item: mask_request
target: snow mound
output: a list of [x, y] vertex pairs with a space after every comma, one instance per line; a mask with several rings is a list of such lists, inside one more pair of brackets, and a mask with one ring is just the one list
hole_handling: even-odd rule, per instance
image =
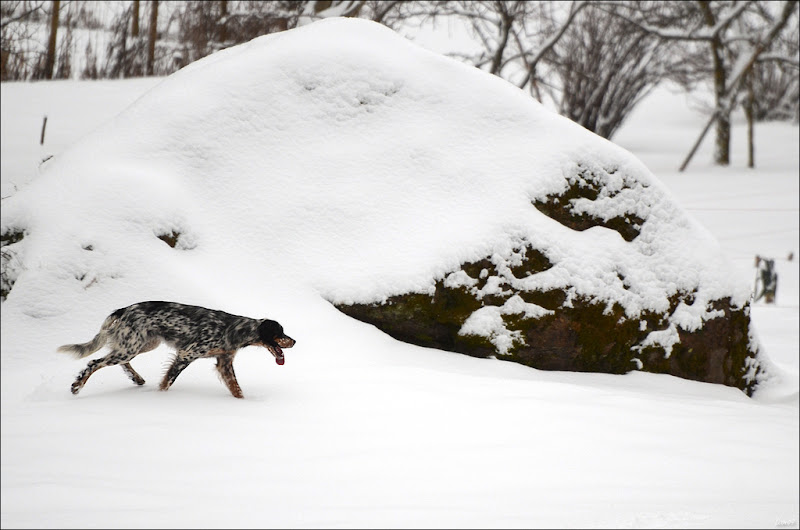
[[[15, 282], [3, 309], [39, 318], [63, 315], [92, 301], [98, 314], [143, 299], [164, 299], [254, 310], [299, 292], [314, 292], [335, 303], [377, 302], [399, 293], [428, 292], [463, 263], [495, 255], [495, 262], [512, 264], [521, 241], [546, 255], [553, 267], [522, 279], [528, 289], [568, 288], [571, 296], [620, 303], [629, 319], [646, 310], [665, 311], [675, 292], [691, 292], [696, 303], [683, 306], [671, 325], [690, 329], [713, 317], [705, 302], [727, 298], [740, 308], [749, 301], [749, 286], [740, 283], [711, 235], [681, 209], [658, 180], [632, 154], [549, 111], [515, 87], [498, 78], [423, 49], [377, 23], [337, 17], [265, 37], [211, 55], [170, 76], [112, 120], [47, 163], [39, 177], [3, 205], [2, 233], [25, 235], [5, 248], [15, 257], [5, 276]], [[575, 231], [532, 205], [584, 184], [575, 177], [587, 167], [603, 181], [598, 196], [570, 200], [571, 212], [605, 221], [625, 215], [642, 221], [633, 240], [604, 225]], [[473, 315], [465, 331], [484, 332], [506, 347], [517, 339], [496, 327], [502, 313], [546, 314], [547, 310], [516, 300], [510, 306]], [[666, 341], [674, 341], [673, 327], [661, 333]]]

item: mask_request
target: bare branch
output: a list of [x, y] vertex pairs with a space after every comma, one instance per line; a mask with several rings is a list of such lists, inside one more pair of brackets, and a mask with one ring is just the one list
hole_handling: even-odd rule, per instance
[[726, 91], [729, 97], [734, 96], [739, 90], [741, 81], [751, 70], [756, 61], [763, 52], [767, 50], [786, 24], [791, 16], [795, 6], [798, 4], [798, 0], [790, 0], [785, 3], [780, 18], [769, 28], [765, 30], [764, 37], [758, 40], [750, 56], [735, 74]]
[[17, 16], [4, 20], [0, 24], [0, 30], [9, 24], [22, 20], [26, 18], [34, 13], [43, 9], [43, 4], [40, 4], [24, 12]]
[[787, 56], [775, 53], [763, 53], [757, 58], [757, 62], [763, 63], [764, 62], [778, 62], [783, 63], [795, 68], [800, 68], [800, 55], [792, 57]]
[[536, 66], [546, 53], [550, 51], [559, 41], [570, 26], [577, 15], [588, 5], [586, 1], [579, 1], [573, 3], [571, 7], [570, 13], [567, 19], [561, 26], [559, 30], [544, 43], [533, 57], [529, 60], [523, 55], [526, 65], [527, 74], [519, 86], [522, 87], [534, 78]]
[[[692, 41], [711, 41], [719, 38], [720, 33], [747, 10], [753, 2], [750, 0], [737, 3], [737, 8], [724, 18], [709, 26], [695, 28], [688, 31], [675, 28], [662, 28], [654, 26], [636, 18], [626, 15], [618, 10], [609, 12], [635, 25], [641, 30], [649, 34], [655, 35], [663, 40]], [[705, 2], [700, 2], [701, 8], [709, 9]], [[605, 3], [599, 2], [596, 5], [600, 6]]]

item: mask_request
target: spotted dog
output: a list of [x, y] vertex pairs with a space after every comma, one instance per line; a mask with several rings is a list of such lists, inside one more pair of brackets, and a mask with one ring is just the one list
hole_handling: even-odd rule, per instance
[[84, 358], [96, 352], [107, 344], [112, 351], [104, 357], [90, 361], [71, 386], [71, 392], [76, 395], [95, 371], [106, 366], [120, 365], [135, 384], [142, 385], [146, 382], [131, 366], [130, 361], [139, 354], [153, 350], [163, 342], [176, 349], [176, 356], [160, 384], [160, 390], [166, 391], [185, 368], [197, 358], [216, 358], [216, 367], [222, 380], [233, 396], [237, 398], [243, 397], [233, 369], [233, 359], [239, 349], [252, 345], [262, 346], [270, 351], [279, 365], [285, 364], [282, 348], [290, 348], [295, 345], [295, 340], [286, 335], [278, 322], [267, 319], [255, 319], [197, 306], [161, 301], [146, 301], [116, 310], [105, 319], [98, 334], [88, 343], [60, 346], [57, 351], [73, 354], [76, 358]]

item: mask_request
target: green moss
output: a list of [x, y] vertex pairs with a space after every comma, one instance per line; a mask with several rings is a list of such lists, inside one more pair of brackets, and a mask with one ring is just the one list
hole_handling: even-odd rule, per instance
[[[577, 199], [585, 199], [591, 201], [597, 200], [603, 187], [602, 179], [591, 170], [579, 164], [571, 181], [571, 186], [562, 193], [548, 195], [543, 198], [532, 203], [538, 210], [567, 227], [577, 231], [582, 231], [595, 226], [601, 226], [618, 232], [625, 240], [630, 242], [637, 237], [644, 222], [643, 219], [631, 213], [606, 220], [583, 213], [578, 214], [573, 211], [573, 201]], [[607, 174], [613, 174], [617, 170], [609, 170]], [[612, 198], [615, 193], [609, 194]]]
[[567, 298], [566, 294], [563, 290], [557, 289], [553, 289], [545, 291], [522, 291], [517, 294], [526, 302], [535, 304], [545, 308], [546, 309], [554, 311], [562, 307]]
[[173, 230], [169, 233], [157, 234], [158, 238], [163, 241], [172, 248], [176, 248], [175, 247], [181, 235], [180, 233]]
[[463, 353], [471, 356], [484, 358], [492, 355], [496, 355], [496, 350], [494, 345], [485, 337], [474, 335], [460, 335], [456, 334], [454, 338], [454, 346], [451, 351], [459, 353]]
[[436, 284], [434, 295], [412, 293], [390, 297], [385, 304], [356, 304], [335, 306], [341, 311], [362, 321], [370, 323], [399, 340], [422, 346], [438, 348], [483, 357], [494, 354], [494, 347], [486, 338], [459, 335], [458, 332], [466, 319], [483, 304], [464, 288], [447, 289], [441, 280]]
[[527, 276], [550, 269], [553, 265], [546, 255], [537, 249], [527, 246], [525, 250], [523, 261], [520, 265], [511, 266], [510, 269], [514, 277], [521, 279]]
[[[481, 280], [481, 272], [485, 269], [491, 273], [495, 268], [492, 262], [487, 258], [474, 262], [469, 262], [462, 264], [461, 268], [466, 274], [475, 279]], [[482, 281], [485, 283], [485, 277]]]
[[564, 307], [559, 311], [561, 319], [567, 321], [572, 332], [563, 342], [563, 349], [571, 358], [572, 369], [578, 371], [588, 371], [620, 374], [629, 372], [633, 367], [631, 349], [636, 343], [640, 335], [638, 321], [625, 319], [622, 307], [617, 304], [612, 305], [585, 298], [573, 299], [570, 307]]
[[729, 324], [727, 348], [729, 352], [729, 361], [724, 366], [726, 380], [725, 384], [738, 387], [749, 395], [753, 394], [757, 383], [756, 379], [764, 372], [759, 363], [756, 363], [755, 379], [751, 381], [744, 380], [747, 373], [747, 359], [755, 359], [755, 352], [751, 351], [750, 338], [750, 331], [749, 304], [739, 309], [731, 309], [730, 299], [723, 301], [716, 301], [714, 308], [723, 310], [726, 314], [726, 320]]
[[[644, 371], [669, 374], [684, 378], [734, 386], [751, 395], [755, 382], [744, 379], [755, 353], [750, 350], [748, 308], [735, 309], [728, 298], [714, 302], [711, 309], [723, 310], [724, 316], [704, 322], [703, 328], [693, 332], [678, 330], [680, 342], [674, 345], [669, 355], [661, 345], [640, 346], [650, 333], [668, 328], [670, 314], [682, 303], [693, 305], [696, 292], [679, 291], [669, 298], [669, 309], [663, 313], [645, 312], [635, 318], [628, 318], [621, 305], [583, 297], [572, 298], [566, 307], [567, 292], [558, 288], [546, 291], [521, 291], [479, 298], [474, 289], [445, 287], [442, 280], [436, 282], [433, 295], [413, 293], [391, 297], [385, 304], [337, 305], [341, 311], [360, 320], [373, 324], [395, 338], [414, 344], [484, 357], [492, 355], [539, 369], [623, 374], [637, 368], [634, 358], [640, 359]], [[522, 340], [514, 344], [505, 355], [501, 355], [487, 337], [458, 334], [468, 317], [482, 307], [503, 305], [515, 293], [526, 302], [535, 304], [554, 312], [539, 318], [528, 318], [523, 313], [502, 315], [504, 326], [509, 332], [517, 332]], [[523, 264], [514, 267], [513, 274], [520, 277], [547, 269], [551, 264], [542, 253], [528, 249]], [[489, 259], [462, 265], [462, 270], [477, 279], [485, 268], [492, 277], [498, 273]]]

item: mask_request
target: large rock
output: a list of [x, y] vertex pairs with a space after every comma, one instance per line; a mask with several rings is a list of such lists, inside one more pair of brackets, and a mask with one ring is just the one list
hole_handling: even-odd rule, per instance
[[[736, 387], [750, 395], [765, 372], [757, 358], [759, 346], [750, 333], [749, 303], [735, 303], [730, 296], [698, 297], [699, 284], [690, 288], [676, 286], [662, 293], [667, 300], [657, 308], [640, 306], [636, 311], [626, 310], [625, 304], [640, 298], [627, 278], [628, 273], [651, 275], [661, 283], [679, 279], [682, 271], [660, 268], [658, 261], [651, 261], [653, 271], [631, 271], [625, 261], [606, 263], [599, 268], [594, 265], [556, 276], [549, 254], [558, 255], [554, 249], [543, 248], [523, 236], [515, 247], [466, 264], [434, 280], [435, 287], [426, 292], [397, 294], [373, 303], [340, 303], [335, 306], [350, 316], [372, 324], [397, 339], [422, 346], [438, 348], [480, 357], [494, 356], [540, 369], [623, 374], [636, 369]], [[629, 174], [618, 175], [618, 169], [578, 163], [564, 177], [564, 186], [558, 193], [539, 194], [530, 205], [572, 231], [595, 230], [598, 244], [603, 246], [610, 230], [643, 257], [659, 247], [652, 225], [671, 221], [654, 215], [652, 205], [669, 202], [669, 209], [678, 209], [670, 200]], [[615, 296], [586, 293], [580, 284], [593, 283], [599, 273], [603, 282], [617, 286]], [[665, 256], [668, 263], [676, 257]]]

